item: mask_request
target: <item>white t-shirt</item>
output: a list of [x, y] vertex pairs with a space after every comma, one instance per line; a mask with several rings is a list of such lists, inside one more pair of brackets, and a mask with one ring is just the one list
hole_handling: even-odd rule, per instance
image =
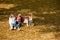
[[32, 17], [29, 17], [29, 21], [33, 20], [32, 19]]
[[28, 23], [28, 19], [24, 19], [24, 23]]
[[9, 17], [9, 24], [14, 23], [16, 22], [15, 17]]

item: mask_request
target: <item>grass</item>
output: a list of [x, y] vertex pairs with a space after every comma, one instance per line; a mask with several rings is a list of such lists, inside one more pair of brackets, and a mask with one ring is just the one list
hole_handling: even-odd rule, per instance
[[[0, 23], [0, 39], [3, 40], [60, 40], [60, 24], [59, 26], [60, 22], [58, 21], [60, 21], [59, 17], [60, 19], [60, 17], [58, 12], [51, 14], [50, 13], [46, 14], [43, 13], [41, 14], [42, 13], [38, 14], [34, 12], [33, 15], [33, 19], [35, 26], [28, 27], [22, 26], [21, 27], [21, 31], [13, 30], [9, 30], [9, 25], [7, 20], [9, 19], [4, 20], [6, 19], [3, 20], [3, 19], [2, 19]], [[7, 17], [8, 19], [8, 15], [4, 16], [4, 15], [1, 16], [4, 17], [2, 18]], [[2, 26], [1, 27], [1, 25], [2, 25]]]
[[[60, 16], [59, 11], [53, 12], [55, 13], [48, 12], [44, 12], [44, 11], [40, 13], [33, 11], [30, 10], [31, 13], [33, 13], [33, 19], [35, 26], [27, 27], [23, 26], [21, 27], [21, 31], [13, 30], [9, 30], [9, 26], [8, 21], [9, 14], [3, 14], [5, 15], [1, 14], [0, 19], [0, 40], [60, 40]], [[22, 10], [21, 13], [23, 16], [26, 15], [24, 13], [28, 13], [29, 12], [25, 10], [27, 9], [24, 9], [25, 11]], [[18, 12], [17, 14], [14, 13], [15, 16], [17, 16]], [[37, 15], [37, 13], [38, 13], [38, 14]], [[23, 14], [24, 14], [25, 15], [23, 15]], [[23, 13], [22, 13], [22, 12], [23, 12]]]
[[[9, 30], [9, 27], [8, 22], [0, 22], [0, 40], [59, 40], [60, 38], [59, 39], [60, 35], [59, 36], [60, 32], [55, 30], [57, 30], [58, 29], [54, 27], [57, 27], [53, 25], [48, 26], [50, 25], [42, 25], [38, 26], [28, 27], [23, 26], [21, 27], [21, 31], [13, 30]], [[2, 26], [1, 27], [1, 25], [2, 25]]]
[[[59, 2], [55, 0], [39, 0], [41, 1], [37, 0], [20, 0], [22, 1], [18, 0], [19, 1], [15, 0], [4, 0], [6, 1], [3, 0], [1, 2], [0, 0], [1, 5], [0, 3], [0, 40], [60, 40], [60, 13], [59, 6], [60, 8], [59, 3]], [[29, 15], [31, 12], [33, 15], [33, 21], [35, 25], [36, 26], [26, 27], [24, 26], [26, 25], [22, 26], [21, 27], [21, 31], [17, 31], [17, 29], [15, 30], [9, 30], [10, 26], [9, 28], [8, 20], [9, 16], [11, 13], [15, 15], [16, 16], [20, 13], [21, 13], [23, 17], [27, 14]], [[9, 5], [12, 4], [14, 5]], [[8, 5], [10, 6], [7, 6]]]

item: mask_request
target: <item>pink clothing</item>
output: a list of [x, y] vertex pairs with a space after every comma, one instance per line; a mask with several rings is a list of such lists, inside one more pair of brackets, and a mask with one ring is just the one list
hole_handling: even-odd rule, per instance
[[20, 22], [21, 22], [21, 17], [17, 17], [17, 21]]

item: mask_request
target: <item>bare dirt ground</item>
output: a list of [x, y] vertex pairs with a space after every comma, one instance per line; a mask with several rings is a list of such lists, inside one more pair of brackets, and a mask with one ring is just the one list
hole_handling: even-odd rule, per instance
[[[23, 26], [21, 27], [21, 31], [13, 30], [9, 30], [9, 24], [6, 22], [0, 22], [0, 40], [60, 40], [60, 32], [54, 32], [56, 31], [51, 29], [52, 27], [56, 27], [55, 26], [51, 26], [51, 27], [44, 25], [37, 26], [27, 27]], [[51, 30], [53, 31], [48, 31]]]

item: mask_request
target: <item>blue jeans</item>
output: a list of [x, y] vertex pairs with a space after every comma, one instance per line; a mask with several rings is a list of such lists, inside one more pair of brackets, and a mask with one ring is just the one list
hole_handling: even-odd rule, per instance
[[10, 29], [13, 29], [16, 25], [15, 21], [14, 23], [10, 23]]
[[18, 22], [17, 20], [18, 28], [18, 30], [21, 26], [21, 22]]
[[33, 21], [31, 19], [29, 22], [29, 25], [31, 25]]
[[16, 23], [12, 23], [13, 27], [17, 26], [16, 25]]

